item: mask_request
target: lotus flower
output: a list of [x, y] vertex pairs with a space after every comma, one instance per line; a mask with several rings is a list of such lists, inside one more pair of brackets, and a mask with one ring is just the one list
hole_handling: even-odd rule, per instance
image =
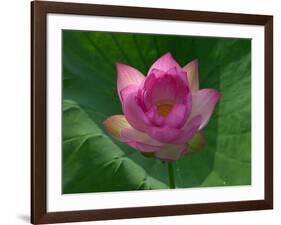
[[123, 64], [117, 64], [117, 70], [118, 74], [117, 83], [117, 88], [124, 115], [115, 115], [108, 118], [104, 121], [104, 127], [111, 136], [120, 141], [145, 154], [153, 155], [163, 161], [175, 161], [179, 159], [189, 151], [189, 143], [195, 135], [206, 126], [212, 114], [214, 108], [220, 97], [220, 93], [213, 89], [203, 89], [199, 90], [198, 71], [198, 64], [197, 60], [192, 61], [182, 68], [174, 59], [170, 53], [167, 53], [156, 60], [149, 70], [146, 76], [134, 68]]

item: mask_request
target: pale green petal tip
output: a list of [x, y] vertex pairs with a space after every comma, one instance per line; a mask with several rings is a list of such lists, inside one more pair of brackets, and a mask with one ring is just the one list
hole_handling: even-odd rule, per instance
[[106, 119], [103, 124], [105, 129], [108, 133], [109, 134], [116, 139], [122, 141], [121, 134], [121, 129], [125, 128], [130, 127], [130, 126], [127, 121], [123, 115], [115, 115]]
[[188, 153], [197, 152], [203, 149], [206, 144], [207, 140], [205, 136], [202, 132], [199, 132], [187, 143], [188, 147]]

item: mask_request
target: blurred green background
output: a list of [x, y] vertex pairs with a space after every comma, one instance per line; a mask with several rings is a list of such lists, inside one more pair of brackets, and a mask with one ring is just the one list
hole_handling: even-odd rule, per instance
[[207, 139], [207, 145], [200, 152], [188, 154], [174, 164], [176, 188], [246, 185], [251, 184], [251, 40], [247, 39], [218, 38], [162, 35], [70, 31], [64, 30], [63, 35], [63, 193], [104, 192], [168, 188], [167, 165], [159, 160], [145, 157], [137, 151], [124, 144], [115, 141], [107, 135], [102, 125], [103, 121], [109, 116], [122, 113], [121, 107], [116, 88], [116, 63], [123, 63], [134, 67], [146, 74], [151, 64], [162, 55], [169, 51], [182, 66], [193, 59], [199, 59], [199, 72], [200, 88], [213, 88], [219, 90], [223, 95], [208, 125], [203, 129]]

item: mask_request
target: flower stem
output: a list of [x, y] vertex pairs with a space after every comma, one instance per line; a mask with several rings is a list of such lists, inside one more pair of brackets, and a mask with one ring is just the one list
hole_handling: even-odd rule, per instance
[[167, 163], [168, 167], [169, 181], [169, 185], [170, 189], [175, 189], [175, 179], [174, 174], [173, 163], [171, 162], [169, 162]]

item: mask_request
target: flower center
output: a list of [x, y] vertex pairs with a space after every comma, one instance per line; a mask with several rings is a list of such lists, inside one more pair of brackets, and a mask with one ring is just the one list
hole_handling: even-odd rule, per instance
[[163, 117], [164, 117], [168, 116], [171, 111], [173, 107], [173, 104], [160, 104], [156, 106], [158, 107], [157, 108], [158, 114], [162, 116]]

